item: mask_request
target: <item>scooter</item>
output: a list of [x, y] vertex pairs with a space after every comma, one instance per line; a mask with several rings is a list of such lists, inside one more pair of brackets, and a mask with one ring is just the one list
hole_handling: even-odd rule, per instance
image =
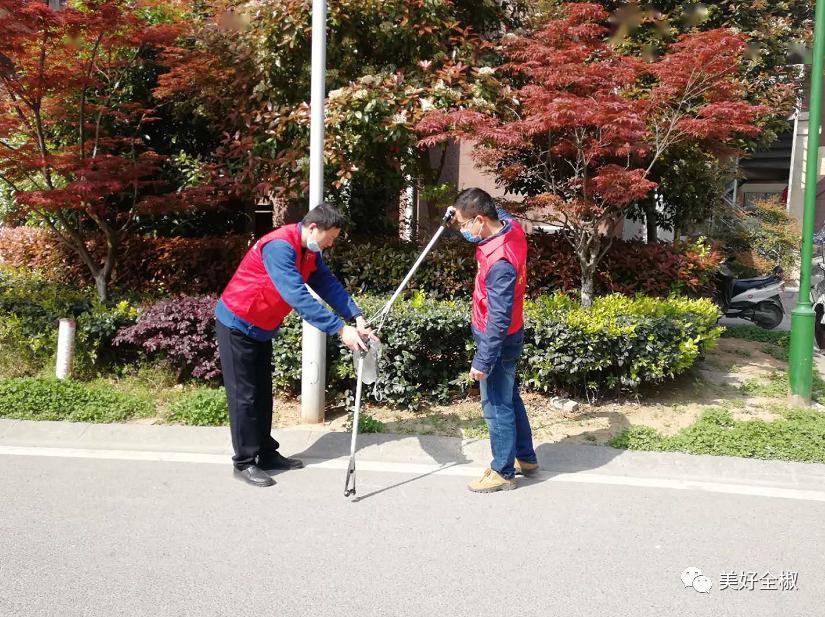
[[727, 264], [723, 263], [719, 269], [718, 284], [714, 299], [724, 316], [749, 320], [765, 330], [773, 329], [781, 323], [785, 314], [780, 295], [784, 290], [783, 270], [780, 266], [775, 267], [770, 275], [762, 277], [743, 279], [737, 279]]

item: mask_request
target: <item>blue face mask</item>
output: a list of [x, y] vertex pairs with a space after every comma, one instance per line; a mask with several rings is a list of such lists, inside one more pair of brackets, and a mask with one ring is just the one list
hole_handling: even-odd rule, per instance
[[480, 243], [483, 238], [479, 235], [475, 235], [471, 234], [469, 230], [461, 229], [461, 233], [465, 240], [471, 243], [476, 244]]
[[[317, 242], [311, 234], [307, 240], [307, 249], [313, 252], [320, 253], [322, 250]], [[309, 232], [313, 233], [314, 229]]]
[[468, 230], [462, 230], [461, 232], [464, 239], [471, 243], [476, 244], [480, 243], [482, 241], [482, 237], [477, 235], [472, 235]]

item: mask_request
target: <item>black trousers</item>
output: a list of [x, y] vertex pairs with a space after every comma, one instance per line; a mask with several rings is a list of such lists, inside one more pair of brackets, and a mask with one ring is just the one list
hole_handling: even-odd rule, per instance
[[232, 442], [234, 450], [233, 462], [236, 468], [243, 469], [255, 463], [257, 455], [275, 452], [280, 445], [271, 436], [273, 405], [272, 386], [272, 341], [262, 342], [250, 338], [239, 331], [228, 328], [220, 322], [216, 322], [217, 339], [228, 405]]

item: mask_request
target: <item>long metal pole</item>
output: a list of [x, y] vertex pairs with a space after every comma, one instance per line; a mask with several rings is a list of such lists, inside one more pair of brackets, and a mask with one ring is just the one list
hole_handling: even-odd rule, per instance
[[[323, 161], [324, 143], [324, 109], [325, 95], [326, 29], [327, 9], [326, 0], [313, 0], [312, 5], [311, 94], [310, 163], [309, 208], [317, 207], [323, 200], [324, 165]], [[326, 356], [326, 334], [303, 321], [302, 340], [302, 364], [301, 415], [302, 421], [309, 423], [319, 423], [324, 421]]]
[[802, 236], [802, 244], [800, 254], [800, 285], [797, 306], [792, 312], [789, 360], [789, 382], [791, 399], [798, 404], [807, 404], [811, 401], [814, 322], [815, 316], [810, 300], [810, 286], [816, 190], [819, 160], [819, 142], [825, 49], [825, 1], [818, 1], [816, 5], [813, 55], [810, 90], [809, 124], [808, 131]]
[[389, 300], [383, 306], [369, 321], [372, 324], [387, 314], [398, 297], [406, 287], [408, 283], [439, 238], [443, 233], [455, 214], [455, 208], [451, 206], [447, 210], [438, 229], [427, 245], [420, 254], [410, 270], [400, 284]]

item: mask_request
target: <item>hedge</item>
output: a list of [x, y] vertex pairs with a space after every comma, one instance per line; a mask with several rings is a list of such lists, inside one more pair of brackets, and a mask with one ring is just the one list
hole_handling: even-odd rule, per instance
[[[575, 395], [634, 390], [644, 383], [657, 383], [686, 371], [714, 342], [722, 330], [716, 327], [717, 310], [709, 300], [694, 300], [676, 297], [661, 299], [615, 295], [598, 298], [591, 309], [585, 310], [567, 296], [560, 293], [525, 303], [525, 346], [519, 377], [527, 388], [543, 392], [560, 391]], [[366, 388], [368, 399], [414, 409], [426, 401], [447, 401], [467, 392], [467, 375], [474, 347], [468, 326], [469, 302], [462, 300], [442, 301], [426, 299], [420, 294], [397, 304], [380, 332], [384, 344], [377, 383]], [[152, 348], [143, 351], [166, 358], [177, 367], [178, 353], [194, 336], [198, 341], [202, 365], [194, 364], [191, 373], [204, 375], [214, 368], [213, 320], [210, 324], [203, 308], [202, 318], [189, 319], [193, 306], [215, 302], [212, 298], [164, 302], [162, 310], [148, 309], [137, 323], [153, 336]], [[273, 345], [273, 384], [276, 389], [297, 393], [300, 388], [301, 354], [301, 321], [292, 313], [285, 321]], [[355, 374], [351, 354], [336, 337], [328, 337], [328, 388], [332, 395], [351, 397]], [[381, 305], [383, 298], [366, 297], [359, 302], [369, 316]], [[177, 310], [180, 318], [169, 318]]]
[[[210, 238], [173, 238], [130, 236], [124, 239], [112, 283], [115, 289], [142, 292], [204, 294], [221, 292], [247, 248], [248, 238], [241, 236]], [[643, 294], [664, 297], [674, 293], [696, 296], [710, 295], [711, 275], [719, 264], [720, 256], [701, 241], [671, 245], [616, 240], [604, 259], [596, 277], [597, 293]], [[352, 293], [384, 294], [395, 290], [422, 248], [393, 238], [340, 241], [324, 257]], [[0, 264], [39, 273], [49, 280], [67, 284], [92, 286], [90, 276], [75, 254], [46, 232], [35, 227], [0, 228]], [[433, 298], [470, 297], [475, 269], [473, 247], [461, 239], [446, 236], [427, 258], [411, 283], [411, 289], [420, 289]], [[540, 234], [529, 235], [528, 295], [536, 297], [557, 291], [576, 292], [580, 283], [580, 269], [570, 246], [561, 234]], [[90, 243], [90, 249], [98, 255], [103, 249], [95, 243]]]

